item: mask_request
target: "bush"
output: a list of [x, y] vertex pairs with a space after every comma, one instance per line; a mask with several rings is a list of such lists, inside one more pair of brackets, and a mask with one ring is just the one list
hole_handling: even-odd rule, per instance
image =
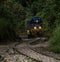
[[5, 40], [14, 38], [16, 35], [15, 34], [15, 30], [16, 26], [15, 21], [12, 20], [11, 22], [11, 20], [3, 19], [1, 17], [0, 22], [0, 40]]
[[50, 39], [51, 43], [50, 46], [50, 50], [57, 53], [60, 53], [60, 26], [56, 28], [55, 27], [55, 31], [53, 31], [53, 34], [51, 38]]
[[56, 45], [54, 45], [50, 47], [50, 51], [52, 51], [56, 53], [60, 53], [60, 46]]

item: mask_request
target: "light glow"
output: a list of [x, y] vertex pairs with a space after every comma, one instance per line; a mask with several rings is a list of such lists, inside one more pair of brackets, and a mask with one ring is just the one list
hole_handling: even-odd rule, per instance
[[41, 26], [39, 26], [39, 29], [41, 29]]
[[27, 32], [28, 35], [30, 33], [28, 29]]
[[34, 29], [37, 29], [37, 27], [34, 27]]
[[35, 21], [38, 23], [38, 20]]

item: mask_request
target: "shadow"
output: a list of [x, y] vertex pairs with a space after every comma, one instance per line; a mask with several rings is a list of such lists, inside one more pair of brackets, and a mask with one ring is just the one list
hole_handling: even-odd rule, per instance
[[23, 40], [19, 37], [17, 37], [13, 39], [4, 39], [0, 40], [0, 45], [7, 45], [18, 42], [21, 42]]

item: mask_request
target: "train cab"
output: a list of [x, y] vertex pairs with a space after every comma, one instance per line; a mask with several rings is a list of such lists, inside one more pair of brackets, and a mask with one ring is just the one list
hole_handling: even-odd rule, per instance
[[33, 37], [42, 36], [43, 30], [43, 24], [42, 19], [38, 17], [36, 17], [32, 18], [32, 19], [27, 21], [27, 32], [28, 38]]

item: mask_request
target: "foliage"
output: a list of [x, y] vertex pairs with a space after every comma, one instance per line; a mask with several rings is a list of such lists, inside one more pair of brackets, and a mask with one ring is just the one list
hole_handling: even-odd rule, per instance
[[60, 26], [54, 29], [56, 30], [54, 31], [52, 37], [50, 39], [51, 43], [50, 48], [50, 50], [54, 51], [52, 52], [60, 53]]
[[0, 15], [1, 13], [0, 17], [4, 17], [10, 19], [12, 19], [18, 21], [23, 20], [25, 18], [25, 14], [24, 9], [21, 4], [18, 4], [20, 3], [13, 1], [15, 0], [8, 0], [4, 1], [2, 4], [1, 2], [0, 9]]
[[60, 53], [60, 46], [56, 45], [52, 46], [48, 49], [51, 51], [55, 53]]
[[[44, 29], [45, 31], [50, 33], [54, 32], [56, 26], [60, 26], [60, 0], [2, 0], [0, 1], [0, 26], [1, 28], [0, 29], [1, 31], [0, 32], [1, 35], [0, 36], [4, 36], [2, 34], [6, 33], [9, 30], [7, 29], [7, 25], [9, 25], [9, 27], [11, 27], [12, 32], [14, 30], [14, 32], [20, 31], [20, 30], [25, 28], [25, 26], [28, 26], [26, 24], [28, 24], [25, 22], [31, 18], [33, 17], [41, 17], [43, 21], [43, 26], [44, 26]], [[6, 32], [2, 30], [4, 28], [4, 29], [7, 29], [7, 31]], [[1, 32], [4, 32], [1, 34]], [[3, 21], [1, 22], [1, 21]], [[4, 21], [5, 20], [5, 21]], [[11, 26], [12, 26], [12, 27]], [[10, 35], [10, 34], [9, 35]]]
[[14, 39], [15, 39], [17, 35], [16, 32], [18, 25], [17, 27], [19, 21], [20, 22], [21, 20], [21, 23], [23, 19], [24, 21], [25, 17], [25, 14], [24, 9], [21, 4], [17, 2], [14, 0], [4, 0], [0, 2], [1, 3], [0, 6], [0, 37], [1, 41], [3, 39], [11, 39], [9, 40]]
[[0, 40], [5, 40], [10, 39], [10, 40], [14, 38], [15, 37], [16, 37], [15, 33], [16, 29], [15, 31], [16, 25], [15, 23], [14, 25], [15, 21], [11, 21], [6, 19], [0, 19]]

